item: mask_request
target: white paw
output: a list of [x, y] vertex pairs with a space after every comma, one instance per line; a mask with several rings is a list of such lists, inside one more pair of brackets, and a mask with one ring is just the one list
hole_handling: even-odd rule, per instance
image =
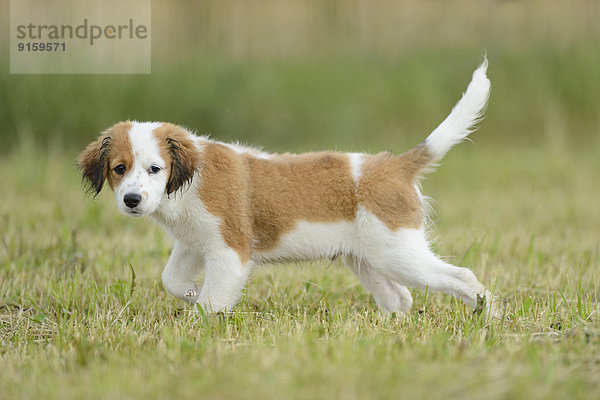
[[195, 289], [188, 289], [186, 293], [185, 292], [185, 297], [191, 299], [196, 297], [197, 295], [197, 290]]
[[478, 313], [485, 312], [484, 317], [492, 319], [499, 319], [503, 318], [505, 311], [505, 305], [503, 301], [496, 296], [487, 290], [484, 295], [477, 295], [477, 305], [473, 313]]

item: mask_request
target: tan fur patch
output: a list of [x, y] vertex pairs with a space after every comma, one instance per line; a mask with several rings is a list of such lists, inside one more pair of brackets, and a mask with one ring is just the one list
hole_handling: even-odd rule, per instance
[[252, 249], [267, 250], [275, 246], [281, 235], [290, 230], [301, 220], [316, 222], [332, 222], [342, 220], [352, 220], [355, 216], [357, 208], [354, 183], [350, 173], [349, 159], [346, 155], [333, 153], [313, 153], [297, 155], [274, 155], [272, 159], [261, 159], [248, 154], [239, 155], [226, 146], [217, 143], [207, 142], [202, 153], [203, 161], [200, 168], [201, 184], [199, 190], [199, 196], [209, 212], [223, 219], [221, 231], [227, 244], [237, 250], [244, 262], [250, 258]]
[[162, 126], [154, 129], [153, 134], [158, 143], [161, 157], [167, 162], [166, 171], [169, 176], [166, 191], [169, 194], [175, 191], [190, 180], [200, 164], [200, 155], [193, 141], [186, 130], [176, 125], [168, 123], [162, 123]]
[[420, 145], [399, 156], [395, 156], [390, 153], [380, 153], [366, 158], [362, 166], [362, 172], [356, 193], [358, 202], [375, 215], [391, 230], [395, 230], [401, 227], [417, 229], [421, 227], [424, 217], [424, 211], [415, 186], [417, 176], [422, 169], [431, 160], [431, 156], [427, 149], [424, 145]]
[[227, 245], [237, 251], [242, 261], [246, 262], [250, 259], [252, 234], [251, 217], [252, 212], [248, 196], [249, 177], [245, 159], [226, 146], [211, 142], [207, 142], [203, 146], [200, 164], [200, 175], [201, 183], [198, 190], [200, 199], [210, 213], [222, 219], [220, 230]]
[[[108, 129], [108, 133], [110, 136], [110, 146], [108, 164], [108, 173], [107, 180], [111, 189], [119, 185], [120, 181], [132, 170], [134, 159], [129, 134], [132, 124], [132, 123], [128, 121], [126, 122], [121, 122]], [[118, 175], [113, 169], [122, 163], [126, 169], [124, 175]]]
[[298, 221], [302, 220], [312, 222], [333, 222], [343, 220], [354, 220], [357, 209], [357, 200], [355, 194], [355, 185], [351, 175], [349, 157], [344, 154], [323, 152], [296, 155], [284, 154], [268, 160], [246, 156], [250, 173], [250, 193], [253, 215], [253, 225], [254, 247], [259, 250], [268, 250], [276, 245], [280, 235], [293, 229]]
[[88, 145], [84, 151], [78, 156], [78, 165], [82, 171], [83, 177], [89, 184], [96, 193], [100, 191], [103, 185], [104, 180], [108, 178], [111, 189], [122, 177], [113, 172], [114, 167], [122, 163], [126, 166], [126, 172], [129, 170], [133, 162], [133, 157], [131, 153], [131, 146], [128, 133], [131, 127], [131, 122], [121, 122], [114, 125], [101, 133], [98, 139]]
[[165, 160], [167, 172], [169, 177], [171, 173], [171, 162], [168, 161], [172, 159], [171, 158], [169, 151], [168, 145], [166, 140], [170, 133], [179, 136], [183, 133], [188, 134], [181, 127], [167, 123], [162, 123], [162, 126], [154, 129], [152, 133], [158, 143], [159, 149], [160, 154], [162, 159]]

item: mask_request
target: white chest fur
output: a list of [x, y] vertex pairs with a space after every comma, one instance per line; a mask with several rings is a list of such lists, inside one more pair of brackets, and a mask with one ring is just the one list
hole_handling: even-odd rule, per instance
[[194, 178], [189, 188], [180, 193], [172, 194], [170, 198], [164, 197], [159, 207], [151, 216], [177, 243], [186, 247], [203, 252], [209, 251], [212, 249], [221, 247], [225, 245], [219, 229], [221, 219], [209, 213], [204, 205], [197, 195], [197, 179]]

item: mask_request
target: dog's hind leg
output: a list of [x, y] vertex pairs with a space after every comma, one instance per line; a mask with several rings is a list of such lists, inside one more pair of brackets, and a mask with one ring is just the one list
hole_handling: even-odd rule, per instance
[[475, 276], [469, 269], [455, 266], [443, 261], [431, 251], [422, 229], [400, 229], [396, 232], [392, 232], [382, 225], [381, 230], [382, 237], [377, 241], [371, 241], [363, 246], [363, 257], [382, 275], [400, 284], [419, 289], [438, 291], [458, 297], [472, 307], [477, 307], [478, 297], [484, 297], [486, 301], [487, 315], [495, 317], [499, 314], [498, 304], [495, 298]]
[[404, 315], [408, 314], [412, 305], [412, 296], [409, 290], [405, 287], [391, 280], [378, 272], [364, 260], [358, 258], [354, 256], [344, 256], [344, 262], [357, 276], [362, 285], [373, 295], [376, 303], [382, 312], [387, 314], [396, 313]]

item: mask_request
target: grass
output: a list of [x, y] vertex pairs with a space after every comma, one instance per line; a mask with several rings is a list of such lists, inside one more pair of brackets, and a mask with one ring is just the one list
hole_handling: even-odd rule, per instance
[[599, 315], [600, 213], [595, 200], [599, 195], [600, 165], [595, 147], [556, 152], [543, 148], [517, 148], [501, 150], [467, 143], [450, 152], [444, 164], [424, 181], [425, 192], [436, 199], [436, 249], [455, 262], [471, 268], [482, 281], [493, 287], [507, 300], [508, 320], [485, 321], [475, 316], [461, 302], [439, 294], [414, 291], [415, 304], [408, 318], [381, 317], [370, 297], [341, 264], [318, 263], [257, 268], [237, 309], [232, 314], [197, 316], [163, 290], [159, 275], [172, 246], [163, 233], [149, 222], [119, 215], [110, 192], [104, 192], [95, 200], [84, 197], [72, 161], [74, 155], [57, 150], [35, 151], [18, 149], [0, 158], [0, 179], [3, 183], [3, 199], [0, 203], [0, 398], [34, 399], [185, 398], [200, 396], [208, 398], [458, 398], [597, 399], [600, 395], [600, 320]]

